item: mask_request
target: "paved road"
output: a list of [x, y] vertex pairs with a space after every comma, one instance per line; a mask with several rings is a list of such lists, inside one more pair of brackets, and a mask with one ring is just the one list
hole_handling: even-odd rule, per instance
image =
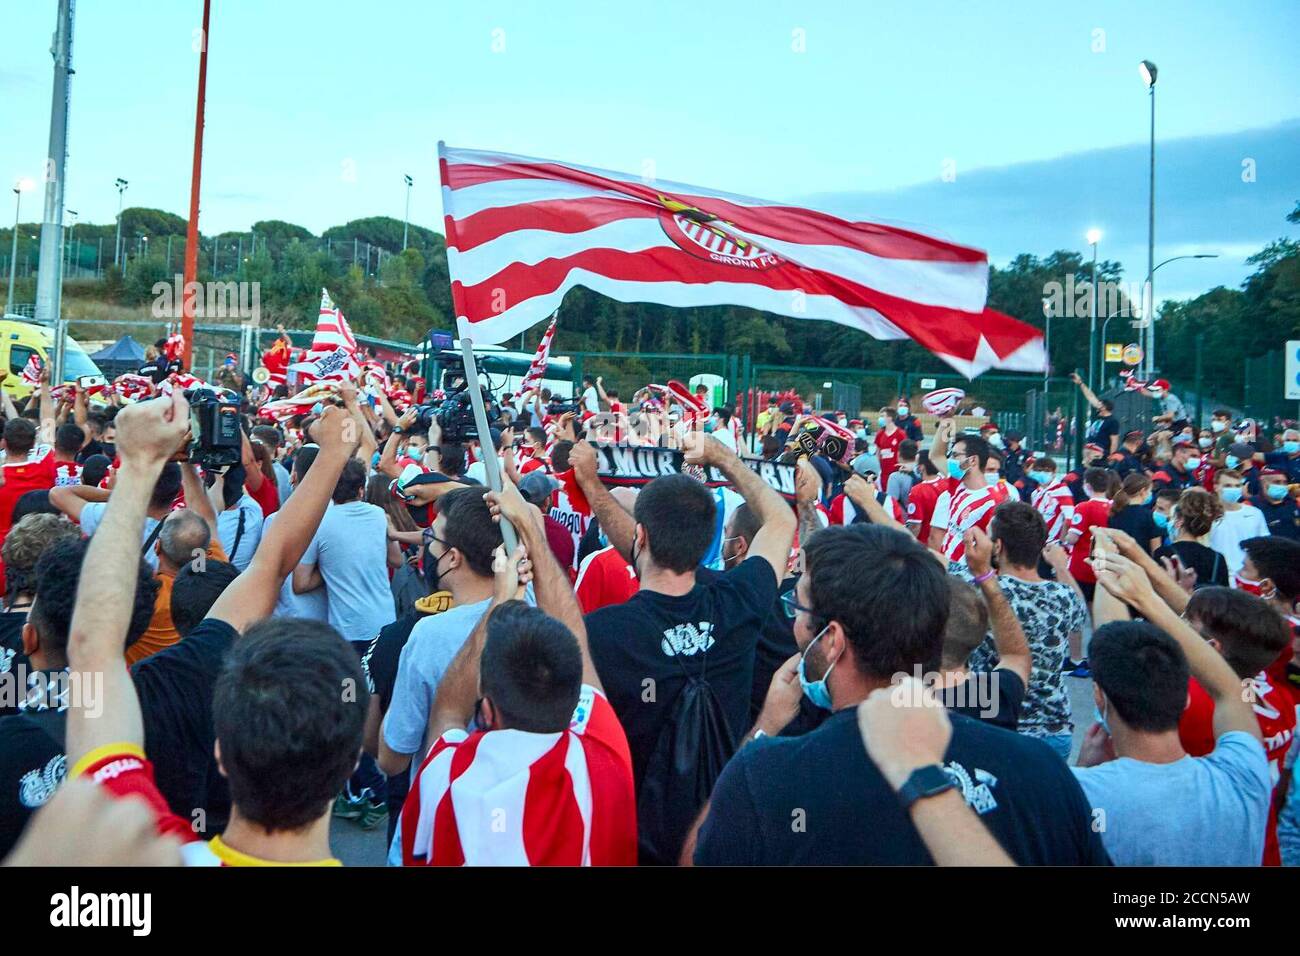
[[[331, 844], [335, 854], [348, 866], [384, 866], [387, 851], [386, 842], [386, 825], [381, 825], [370, 831], [364, 831], [354, 821], [334, 819], [331, 829]], [[1092, 721], [1093, 703], [1091, 693], [1092, 681], [1084, 679], [1066, 678], [1075, 722], [1074, 745], [1071, 757], [1071, 763], [1075, 759], [1084, 733]]]

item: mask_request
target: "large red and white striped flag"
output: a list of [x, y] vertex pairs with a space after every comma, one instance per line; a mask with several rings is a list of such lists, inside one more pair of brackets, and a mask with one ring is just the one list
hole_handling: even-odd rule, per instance
[[514, 397], [518, 398], [530, 389], [536, 389], [541, 387], [549, 360], [550, 350], [558, 316], [558, 312], [552, 318], [540, 341], [527, 373]]
[[290, 366], [290, 370], [298, 372], [300, 385], [318, 380], [334, 380], [341, 381], [356, 380], [360, 374], [360, 366], [357, 360], [358, 345], [340, 308], [332, 302], [327, 290], [323, 288], [319, 313], [313, 341], [304, 360]]
[[449, 268], [460, 334], [480, 343], [501, 343], [555, 311], [567, 290], [579, 284], [621, 301], [650, 302], [679, 307], [733, 304], [795, 318], [830, 320], [887, 340], [913, 339], [969, 377], [990, 368], [1041, 371], [1044, 365], [1043, 333], [1022, 322], [986, 308], [988, 265], [986, 253], [912, 231], [876, 223], [845, 220], [820, 211], [554, 161], [438, 145]]

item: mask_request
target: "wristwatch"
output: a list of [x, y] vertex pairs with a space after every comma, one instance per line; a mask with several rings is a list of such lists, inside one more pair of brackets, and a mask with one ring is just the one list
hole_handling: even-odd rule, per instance
[[905, 812], [918, 800], [938, 795], [955, 787], [953, 779], [937, 763], [915, 769], [899, 790], [898, 795]]

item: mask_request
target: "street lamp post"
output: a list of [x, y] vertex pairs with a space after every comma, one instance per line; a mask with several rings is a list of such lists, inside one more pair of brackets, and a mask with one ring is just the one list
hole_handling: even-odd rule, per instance
[[66, 264], [64, 272], [65, 277], [72, 267], [75, 227], [79, 213], [75, 210], [67, 209], [66, 213], [72, 220], [69, 228], [65, 244], [66, 250]]
[[16, 196], [15, 215], [15, 220], [12, 239], [12, 249], [10, 259], [10, 270], [5, 311], [6, 315], [12, 313], [14, 302], [14, 290], [16, 279], [16, 260], [18, 245], [18, 236], [21, 194], [33, 188], [34, 184], [32, 180], [24, 177], [16, 181], [12, 189]]
[[119, 177], [115, 181], [114, 185], [119, 193], [119, 210], [117, 218], [117, 226], [114, 253], [114, 263], [115, 267], [120, 267], [121, 245], [121, 234], [123, 199], [123, 193], [127, 189], [129, 184], [126, 180]]
[[1043, 302], [1043, 309], [1045, 320], [1045, 362], [1043, 384], [1043, 392], [1045, 401], [1048, 393], [1051, 370], [1050, 353], [1050, 333], [1052, 313], [1052, 299], [1044, 297]]
[[1147, 378], [1151, 377], [1155, 367], [1154, 356], [1155, 334], [1154, 330], [1155, 316], [1153, 281], [1154, 270], [1155, 160], [1155, 89], [1158, 71], [1156, 65], [1147, 59], [1139, 64], [1139, 72], [1149, 91], [1150, 109], [1149, 207], [1148, 212], [1148, 269], [1145, 293], [1144, 314], [1146, 321], [1146, 348], [1144, 352], [1144, 366]]
[[409, 225], [409, 212], [411, 189], [414, 181], [410, 175], [405, 175], [404, 179], [406, 187], [406, 197], [403, 240], [402, 248], [404, 252], [407, 249]]
[[1087, 231], [1086, 238], [1092, 248], [1092, 298], [1089, 311], [1090, 315], [1089, 351], [1088, 366], [1088, 380], [1089, 388], [1095, 391], [1096, 387], [1095, 375], [1096, 335], [1097, 330], [1096, 319], [1099, 300], [1098, 275], [1097, 269], [1098, 261], [1098, 251], [1097, 246], [1102, 234], [1099, 229], [1094, 228]]

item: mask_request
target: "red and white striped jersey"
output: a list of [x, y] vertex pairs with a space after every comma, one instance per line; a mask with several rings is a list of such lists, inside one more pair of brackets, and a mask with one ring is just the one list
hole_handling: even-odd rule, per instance
[[405, 866], [444, 865], [635, 865], [637, 856], [636, 813], [631, 757], [625, 734], [613, 709], [602, 693], [584, 684], [570, 728], [558, 733], [533, 733], [510, 729], [482, 732], [449, 731], [436, 741], [413, 779], [401, 816], [402, 861]]
[[1033, 492], [1031, 502], [1033, 506], [1042, 516], [1047, 527], [1047, 539], [1049, 543], [1062, 541], [1070, 526], [1075, 503], [1073, 494], [1063, 480], [1058, 479], [1047, 485], [1041, 486]]
[[953, 487], [941, 494], [936, 504], [931, 527], [943, 527], [945, 531], [942, 547], [944, 555], [951, 562], [964, 563], [964, 534], [976, 526], [986, 531], [996, 508], [1002, 501], [992, 487], [972, 489], [961, 483], [954, 483]]
[[576, 556], [580, 549], [582, 539], [586, 532], [591, 521], [592, 511], [571, 469], [553, 476], [561, 483], [561, 488], [553, 493], [549, 515], [566, 528], [572, 536], [574, 548], [574, 563], [571, 570], [577, 570]]

